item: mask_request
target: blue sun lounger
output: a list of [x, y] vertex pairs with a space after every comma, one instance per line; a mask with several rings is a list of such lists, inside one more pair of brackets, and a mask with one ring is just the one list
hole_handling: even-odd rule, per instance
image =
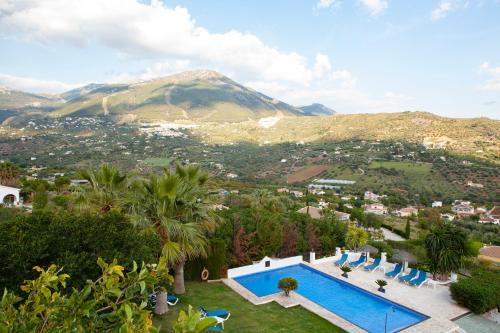
[[222, 332], [223, 330], [224, 329], [220, 326], [212, 326], [208, 328], [208, 332]]
[[368, 271], [372, 271], [377, 268], [380, 264], [381, 260], [381, 258], [376, 258], [373, 263], [369, 265], [364, 267], [364, 270]]
[[345, 254], [342, 254], [341, 258], [337, 261], [335, 263], [336, 266], [342, 266], [346, 263], [348, 258], [348, 254], [347, 253], [343, 253]]
[[409, 274], [399, 277], [399, 281], [403, 282], [407, 282], [413, 279], [414, 279], [418, 272], [419, 271], [415, 268], [412, 268]]
[[403, 264], [399, 263], [394, 267], [393, 271], [386, 273], [385, 276], [391, 278], [395, 279], [397, 277], [401, 274], [402, 269], [402, 265]]
[[229, 318], [230, 314], [231, 313], [224, 309], [219, 309], [211, 311], [207, 311], [203, 306], [200, 306], [200, 311], [203, 316], [212, 317], [218, 317], [226, 320]]
[[171, 306], [172, 306], [176, 305], [179, 300], [180, 299], [176, 296], [172, 295], [167, 295], [167, 304]]
[[420, 287], [427, 279], [427, 272], [423, 271], [419, 271], [418, 277], [409, 281], [409, 284], [415, 286]]
[[366, 257], [367, 259], [366, 255], [361, 255], [361, 256], [357, 261], [353, 262], [352, 261], [349, 265], [352, 267], [355, 267], [356, 268], [365, 263], [366, 261]]

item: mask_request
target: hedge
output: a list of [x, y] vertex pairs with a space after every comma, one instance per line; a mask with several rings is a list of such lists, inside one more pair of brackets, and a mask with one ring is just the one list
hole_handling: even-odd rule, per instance
[[461, 278], [458, 282], [454, 283], [449, 287], [453, 298], [457, 303], [466, 307], [475, 313], [480, 314], [500, 306], [500, 277], [498, 272], [489, 271], [484, 269], [478, 269], [472, 273], [472, 276], [467, 278]]

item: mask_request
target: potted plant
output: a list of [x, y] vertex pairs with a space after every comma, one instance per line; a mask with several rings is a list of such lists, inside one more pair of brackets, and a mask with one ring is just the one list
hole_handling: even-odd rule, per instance
[[348, 273], [352, 271], [352, 269], [348, 266], [343, 266], [339, 268], [343, 271], [343, 272], [342, 276], [346, 278], [348, 278]]
[[285, 295], [288, 296], [289, 296], [290, 291], [296, 290], [298, 288], [298, 284], [297, 280], [291, 277], [287, 277], [280, 279], [278, 283], [278, 288], [284, 291]]
[[380, 279], [379, 279], [375, 281], [378, 286], [379, 286], [378, 291], [383, 292], [381, 293], [385, 293], [385, 291], [384, 287], [388, 284], [387, 281]]

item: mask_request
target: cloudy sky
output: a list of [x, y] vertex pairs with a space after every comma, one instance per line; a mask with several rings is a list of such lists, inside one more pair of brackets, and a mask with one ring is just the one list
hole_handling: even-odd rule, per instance
[[0, 85], [25, 91], [54, 93], [92, 82], [124, 82], [148, 79], [190, 69], [213, 69], [266, 94], [296, 105], [320, 102], [342, 113], [375, 112], [389, 112], [421, 110], [454, 117], [469, 117], [484, 116], [500, 119], [500, 0], [256, 0], [252, 1], [124, 0], [0, 0]]

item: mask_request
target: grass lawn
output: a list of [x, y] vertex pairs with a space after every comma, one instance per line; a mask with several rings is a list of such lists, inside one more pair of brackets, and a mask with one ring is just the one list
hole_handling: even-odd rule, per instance
[[154, 167], [167, 167], [170, 165], [171, 161], [169, 158], [164, 158], [154, 157], [150, 157], [152, 158], [147, 158], [144, 160], [144, 164]]
[[373, 161], [369, 167], [372, 168], [384, 168], [400, 170], [412, 174], [417, 174], [424, 175], [430, 172], [432, 166], [431, 164], [423, 163], [399, 162], [401, 161]]
[[155, 325], [162, 325], [162, 332], [171, 332], [172, 323], [176, 320], [180, 309], [187, 309], [189, 303], [197, 309], [201, 304], [208, 310], [223, 308], [231, 312], [231, 316], [225, 324], [225, 332], [251, 333], [264, 332], [287, 332], [292, 333], [297, 332], [333, 333], [345, 331], [333, 325], [324, 319], [299, 306], [286, 309], [274, 302], [257, 306], [249, 302], [228, 287], [221, 283], [210, 283], [186, 282], [186, 288], [187, 291], [185, 295], [180, 296], [180, 300], [176, 306], [170, 308], [168, 313], [162, 318], [155, 318]]

